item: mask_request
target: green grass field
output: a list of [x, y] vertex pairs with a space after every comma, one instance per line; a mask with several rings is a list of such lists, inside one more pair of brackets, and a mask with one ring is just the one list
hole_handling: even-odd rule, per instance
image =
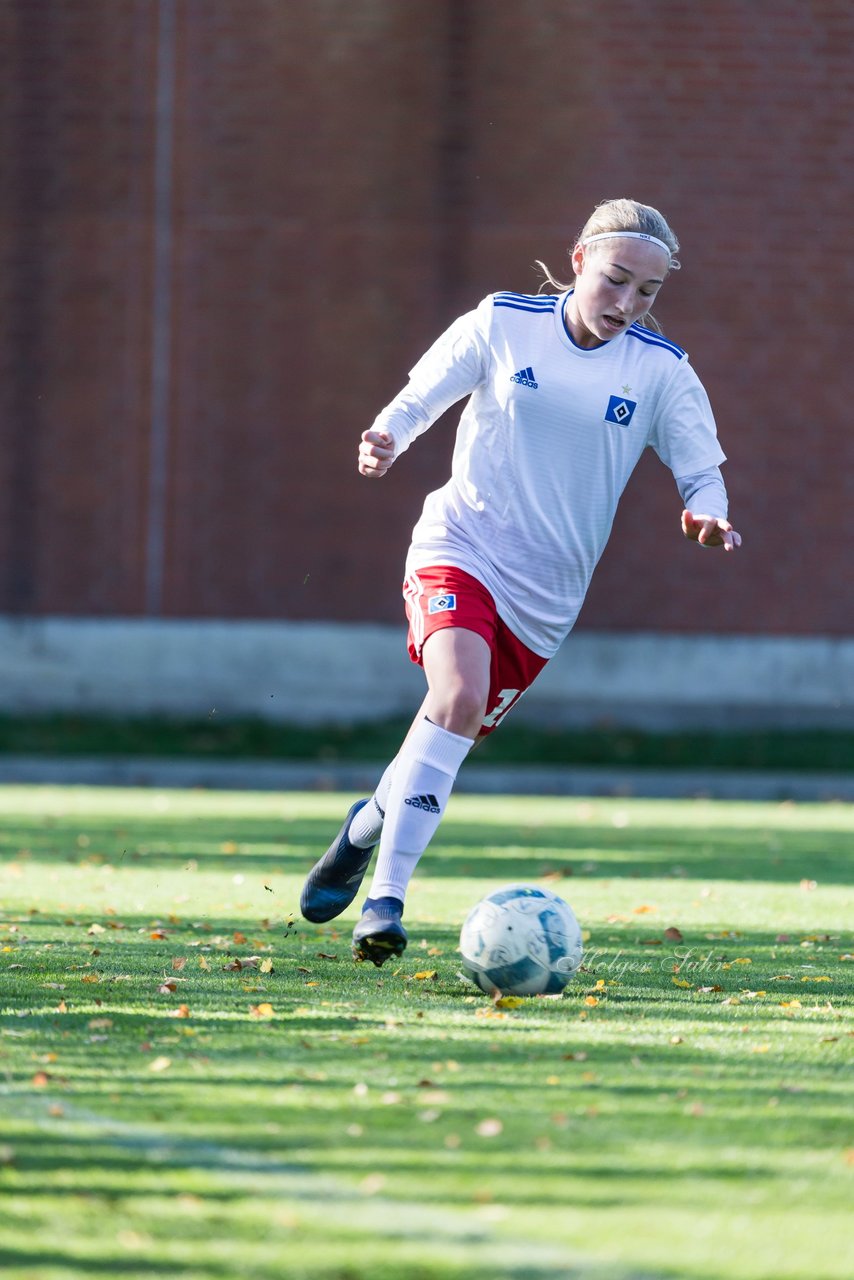
[[[407, 911], [411, 946], [401, 961], [378, 971], [349, 958], [353, 908], [336, 924], [315, 929], [294, 916], [302, 877], [337, 828], [349, 797], [30, 788], [0, 789], [0, 1190], [0, 1270], [14, 1280], [83, 1277], [198, 1280], [528, 1280], [848, 1280], [854, 1179], [851, 1064], [854, 969], [850, 867], [854, 822], [852, 807], [562, 799], [457, 797], [412, 889]], [[563, 995], [500, 1009], [458, 977], [457, 937], [467, 909], [489, 889], [520, 879], [546, 882], [570, 901], [588, 933], [586, 965]]]

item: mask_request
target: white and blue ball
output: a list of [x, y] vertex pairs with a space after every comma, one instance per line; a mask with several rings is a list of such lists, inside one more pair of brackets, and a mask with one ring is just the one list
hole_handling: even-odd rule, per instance
[[471, 910], [461, 929], [460, 948], [464, 972], [484, 993], [526, 995], [561, 993], [582, 961], [583, 949], [581, 929], [572, 908], [560, 897], [547, 889], [525, 884], [505, 886], [486, 896]]

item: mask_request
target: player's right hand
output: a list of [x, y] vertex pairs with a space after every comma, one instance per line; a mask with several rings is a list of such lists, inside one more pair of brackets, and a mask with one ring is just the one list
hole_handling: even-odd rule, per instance
[[392, 437], [385, 432], [369, 430], [362, 433], [358, 456], [358, 469], [361, 475], [373, 478], [378, 478], [384, 475], [391, 466], [394, 460], [395, 446]]

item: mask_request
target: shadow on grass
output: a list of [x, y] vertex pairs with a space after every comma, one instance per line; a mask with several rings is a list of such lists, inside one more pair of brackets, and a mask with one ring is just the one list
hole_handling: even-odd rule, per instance
[[[849, 883], [852, 831], [775, 825], [770, 817], [766, 828], [717, 818], [708, 825], [649, 825], [579, 822], [568, 807], [566, 823], [519, 824], [450, 818], [443, 824], [422, 864], [420, 874], [512, 879], [535, 878], [552, 871], [568, 875], [645, 878], [680, 876], [772, 882], [813, 878], [825, 883]], [[9, 818], [0, 834], [0, 856], [26, 864], [110, 865], [117, 869], [186, 868], [271, 875], [304, 875], [326, 848], [336, 829], [334, 820], [307, 818], [285, 821], [247, 816], [201, 817], [194, 813], [185, 817], [130, 819], [118, 829], [115, 818], [33, 819]]]
[[[4, 1245], [1, 1256], [4, 1268], [9, 1268], [13, 1276], [39, 1277], [48, 1273], [47, 1269], [65, 1269], [69, 1275], [86, 1276], [157, 1275], [162, 1277], [166, 1274], [162, 1260], [141, 1258], [137, 1255], [119, 1254], [107, 1256], [93, 1257], [91, 1253], [82, 1257], [74, 1253], [45, 1248], [25, 1249]], [[175, 1277], [188, 1273], [195, 1277], [199, 1274], [197, 1265], [192, 1262], [176, 1264], [170, 1260], [168, 1274]], [[208, 1273], [226, 1275], [224, 1270]], [[26, 1269], [17, 1272], [14, 1268]]]
[[[582, 1266], [527, 1262], [523, 1264], [501, 1263], [491, 1256], [488, 1262], [431, 1262], [427, 1256], [417, 1261], [407, 1257], [404, 1267], [397, 1261], [385, 1262], [374, 1255], [367, 1263], [352, 1262], [339, 1265], [320, 1262], [315, 1265], [305, 1256], [322, 1249], [303, 1241], [298, 1250], [300, 1259], [287, 1262], [285, 1271], [280, 1264], [246, 1263], [245, 1280], [344, 1280], [406, 1280], [483, 1280], [486, 1274], [498, 1280], [720, 1280], [719, 1273], [701, 1273], [695, 1270], [651, 1270], [585, 1262]], [[87, 1255], [84, 1263], [87, 1275], [156, 1275], [176, 1277], [189, 1273], [201, 1280], [236, 1280], [233, 1265], [206, 1260], [179, 1263], [118, 1256], [93, 1259]], [[44, 1249], [4, 1249], [3, 1260], [9, 1267], [36, 1268], [26, 1275], [40, 1276], [46, 1267], [66, 1268], [82, 1276], [80, 1259], [68, 1253]], [[421, 1247], [429, 1251], [431, 1242], [427, 1239]]]

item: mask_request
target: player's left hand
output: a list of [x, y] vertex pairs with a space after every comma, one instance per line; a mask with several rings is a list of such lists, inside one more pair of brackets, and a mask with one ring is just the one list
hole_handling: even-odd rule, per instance
[[741, 546], [742, 540], [740, 534], [736, 532], [728, 521], [702, 514], [695, 514], [687, 509], [683, 511], [681, 520], [683, 533], [687, 539], [696, 541], [704, 546], [710, 547], [723, 546], [725, 551], [732, 551]]

